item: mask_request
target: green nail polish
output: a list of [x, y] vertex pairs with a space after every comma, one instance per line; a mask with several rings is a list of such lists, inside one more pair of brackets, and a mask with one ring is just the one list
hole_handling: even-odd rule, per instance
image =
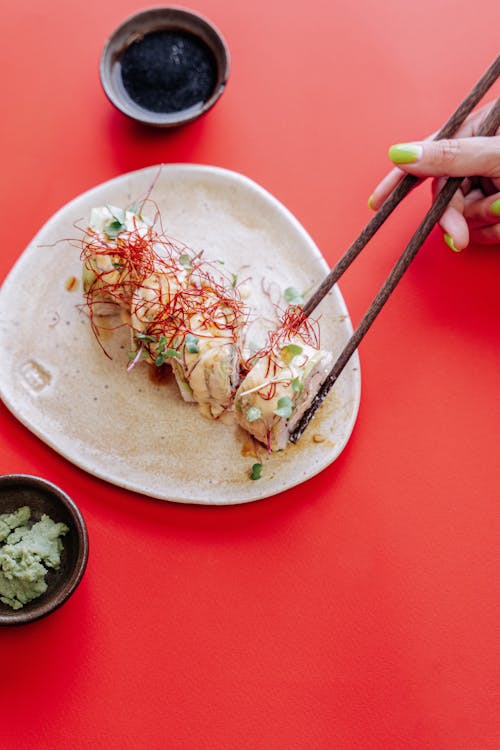
[[496, 216], [500, 216], [500, 198], [498, 199], [497, 199], [491, 204], [490, 208], [492, 213]]
[[448, 247], [449, 247], [455, 252], [460, 252], [460, 251], [455, 245], [453, 239], [449, 234], [445, 233], [444, 236], [444, 240]]
[[388, 154], [391, 161], [396, 164], [406, 164], [415, 162], [421, 158], [423, 151], [422, 146], [417, 144], [397, 144], [390, 147]]

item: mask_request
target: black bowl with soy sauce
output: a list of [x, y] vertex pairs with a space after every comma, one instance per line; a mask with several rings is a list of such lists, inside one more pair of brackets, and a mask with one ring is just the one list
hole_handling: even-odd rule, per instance
[[230, 61], [227, 46], [221, 34], [208, 20], [190, 10], [174, 7], [158, 7], [142, 11], [125, 20], [111, 35], [102, 52], [100, 64], [100, 76], [105, 93], [114, 106], [127, 116], [144, 124], [165, 128], [178, 126], [193, 121], [206, 112], [214, 105], [224, 91], [229, 75]]

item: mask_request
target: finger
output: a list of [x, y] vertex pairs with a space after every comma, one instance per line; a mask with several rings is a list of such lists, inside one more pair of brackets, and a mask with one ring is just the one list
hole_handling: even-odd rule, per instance
[[375, 211], [380, 207], [388, 196], [401, 180], [404, 174], [400, 169], [396, 168], [392, 170], [382, 179], [373, 192], [368, 201], [368, 207]]
[[480, 191], [474, 191], [474, 193], [479, 192], [479, 197], [475, 200], [470, 199], [465, 203], [464, 210], [464, 215], [470, 226], [475, 228], [488, 226], [500, 222], [500, 192], [490, 196], [484, 197]]
[[464, 202], [465, 200], [465, 206], [478, 200], [482, 200], [485, 196], [484, 192], [479, 188], [476, 187], [469, 192], [465, 194]]
[[[459, 252], [468, 246], [469, 242], [469, 230], [467, 222], [464, 216], [465, 198], [461, 189], [456, 191], [441, 218], [439, 223], [444, 233], [444, 240], [452, 250]], [[446, 182], [446, 178], [433, 179], [432, 186], [433, 199], [434, 200]]]
[[492, 178], [500, 178], [500, 136], [482, 137], [447, 139], [436, 141], [425, 141], [394, 145], [389, 150], [389, 156], [393, 162], [406, 172], [419, 177], [432, 176], [470, 176], [479, 175]]
[[500, 244], [500, 223], [498, 223], [487, 227], [476, 228], [471, 229], [470, 236], [472, 242], [485, 245], [493, 245]]
[[452, 206], [448, 206], [440, 220], [439, 224], [445, 235], [444, 240], [452, 250], [458, 252], [464, 249], [468, 246], [470, 239], [469, 228], [463, 213]]
[[[397, 167], [384, 177], [376, 187], [368, 201], [368, 205], [372, 210], [377, 210], [399, 182], [404, 174]], [[475, 136], [488, 113], [494, 105], [496, 100], [493, 100], [475, 112], [468, 116], [462, 125], [455, 134], [455, 137], [470, 137]], [[428, 136], [426, 140], [433, 140], [438, 131]], [[500, 183], [497, 187], [500, 189]], [[500, 133], [500, 128], [497, 132]]]
[[431, 184], [432, 196], [433, 201], [435, 200], [438, 194], [444, 186], [447, 178], [443, 177], [440, 177], [433, 179]]
[[461, 190], [464, 196], [467, 196], [472, 189], [472, 183], [473, 181], [469, 178], [465, 178], [462, 183], [461, 186]]

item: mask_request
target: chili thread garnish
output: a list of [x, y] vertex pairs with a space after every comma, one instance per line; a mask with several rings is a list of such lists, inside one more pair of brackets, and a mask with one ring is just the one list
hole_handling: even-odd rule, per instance
[[[245, 374], [259, 361], [265, 361], [264, 383], [248, 391], [258, 390], [260, 397], [269, 400], [276, 396], [278, 383], [290, 384], [295, 393], [300, 394], [303, 387], [293, 366], [294, 357], [308, 358], [300, 344], [319, 349], [319, 331], [317, 322], [305, 316], [300, 304], [290, 304], [283, 313], [278, 326], [269, 332], [264, 346], [245, 358], [242, 349], [242, 332], [249, 319], [249, 312], [239, 293], [240, 283], [236, 274], [225, 274], [220, 270], [221, 262], [204, 260], [203, 252], [194, 252], [190, 247], [166, 234], [162, 228], [160, 212], [156, 209], [153, 223], [144, 223], [142, 212], [146, 203], [151, 203], [148, 193], [136, 215], [108, 208], [111, 217], [101, 231], [88, 227], [79, 243], [84, 272], [84, 293], [91, 327], [103, 351], [108, 355], [100, 339], [100, 331], [127, 326], [131, 329], [133, 346], [127, 370], [131, 370], [144, 356], [159, 368], [169, 361], [182, 369], [187, 380], [216, 346], [231, 346], [227, 362], [234, 362], [235, 368]], [[126, 312], [130, 319], [103, 326], [100, 313], [103, 305]], [[286, 404], [282, 399], [274, 413], [278, 417], [289, 417], [294, 402], [286, 396]], [[210, 350], [202, 346], [205, 340], [211, 340]], [[250, 417], [257, 418], [257, 412], [252, 412]], [[270, 432], [267, 440], [270, 449]]]
[[[247, 317], [246, 309], [232, 286], [232, 281], [219, 272], [218, 280], [211, 271], [213, 264], [203, 261], [201, 252], [196, 253], [185, 244], [173, 239], [154, 226], [162, 223], [158, 210], [152, 226], [146, 226], [139, 215], [133, 221], [133, 227], [128, 229], [120, 218], [111, 213], [112, 235], [88, 227], [81, 242], [81, 258], [88, 282], [85, 294], [87, 309], [92, 329], [103, 349], [98, 332], [104, 328], [101, 321], [96, 322], [97, 310], [102, 311], [102, 305], [109, 305], [111, 313], [115, 307], [131, 310], [140, 324], [139, 334], [145, 326], [153, 337], [165, 336], [169, 348], [183, 344], [186, 336], [211, 336], [224, 335], [234, 344], [237, 340], [236, 331]], [[157, 278], [157, 290], [153, 287]]]
[[300, 306], [290, 304], [283, 314], [279, 325], [268, 333], [266, 344], [260, 349], [254, 352], [243, 363], [243, 369], [248, 373], [260, 359], [266, 362], [264, 382], [242, 395], [255, 391], [259, 391], [259, 396], [265, 400], [270, 400], [275, 397], [278, 383], [295, 383], [294, 390], [299, 393], [299, 388], [296, 377], [282, 375], [284, 365], [291, 365], [294, 357], [300, 355], [303, 350], [296, 342], [298, 338], [305, 345], [319, 350], [319, 330], [318, 323], [305, 316]]

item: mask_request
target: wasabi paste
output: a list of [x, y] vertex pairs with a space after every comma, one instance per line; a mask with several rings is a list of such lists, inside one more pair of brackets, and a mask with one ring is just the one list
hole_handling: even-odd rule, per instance
[[58, 569], [60, 565], [60, 556], [63, 546], [61, 539], [69, 530], [65, 524], [52, 521], [46, 514], [37, 523], [30, 523], [31, 509], [26, 505], [14, 512], [0, 515], [0, 601], [14, 609], [19, 609], [25, 604], [42, 595], [47, 589], [45, 578], [49, 568]]

